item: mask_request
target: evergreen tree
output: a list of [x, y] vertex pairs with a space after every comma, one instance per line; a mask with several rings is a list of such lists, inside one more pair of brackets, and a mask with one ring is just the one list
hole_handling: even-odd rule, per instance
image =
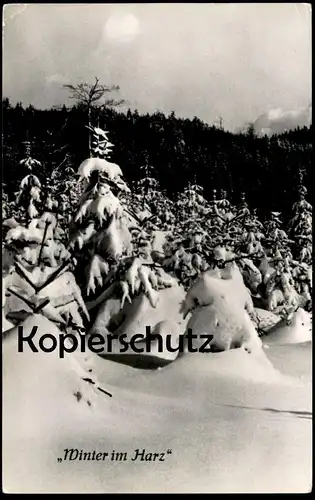
[[[121, 297], [121, 307], [124, 307], [125, 301], [132, 302], [132, 298], [139, 293], [145, 293], [154, 308], [157, 300], [157, 291], [164, 283], [159, 269], [155, 270], [155, 266], [150, 254], [150, 244], [138, 223], [125, 209], [119, 198], [122, 192], [128, 193], [129, 189], [123, 179], [120, 166], [100, 157], [109, 155], [107, 137], [102, 147], [97, 146], [94, 157], [89, 158], [81, 163], [78, 173], [84, 189], [71, 231], [71, 247], [80, 249], [77, 255], [77, 263], [78, 279], [86, 291], [86, 295], [92, 294], [97, 297], [97, 303], [100, 304], [112, 295]], [[94, 128], [94, 133], [104, 138], [107, 134], [98, 128]], [[138, 236], [133, 237], [134, 230]], [[81, 269], [85, 270], [84, 274], [80, 273]]]
[[307, 190], [301, 181], [298, 191], [299, 199], [293, 206], [293, 216], [288, 225], [288, 232], [292, 240], [292, 252], [297, 261], [293, 271], [293, 275], [295, 282], [295, 287], [300, 296], [301, 305], [309, 311], [312, 307], [312, 300], [311, 296], [312, 292], [312, 205], [306, 201]]
[[299, 185], [299, 199], [293, 206], [293, 217], [289, 223], [288, 228], [289, 235], [296, 244], [295, 254], [300, 262], [305, 262], [310, 265], [312, 261], [312, 205], [306, 201], [307, 190], [304, 185]]

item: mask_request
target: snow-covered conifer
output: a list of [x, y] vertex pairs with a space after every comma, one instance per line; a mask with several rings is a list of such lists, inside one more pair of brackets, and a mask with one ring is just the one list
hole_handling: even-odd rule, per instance
[[42, 200], [41, 185], [38, 175], [36, 175], [42, 166], [40, 162], [32, 157], [31, 152], [31, 143], [27, 141], [24, 143], [25, 147], [25, 158], [20, 161], [20, 165], [21, 165], [26, 174], [19, 184], [19, 189], [16, 195], [16, 203], [22, 213], [20, 215], [24, 221], [29, 221], [38, 216]]
[[304, 185], [300, 184], [298, 191], [298, 201], [293, 206], [293, 216], [288, 225], [288, 232], [292, 242], [291, 246], [293, 255], [296, 260], [296, 264], [293, 270], [293, 276], [296, 289], [300, 296], [301, 303], [307, 310], [311, 310], [312, 306], [312, 302], [311, 298], [312, 292], [312, 205], [306, 199], [307, 191]]
[[[124, 204], [124, 200], [130, 191], [124, 180], [120, 167], [107, 159], [111, 152], [106, 132], [98, 127], [93, 127], [94, 147], [94, 155], [81, 163], [78, 171], [79, 181], [83, 183], [83, 191], [71, 230], [71, 248], [78, 253], [78, 268], [79, 279], [86, 291], [86, 295], [92, 295], [102, 302], [102, 293], [109, 287], [113, 295], [120, 297], [122, 308], [126, 301], [132, 300], [135, 294], [143, 292], [147, 295], [152, 306], [156, 306], [158, 283], [154, 269], [155, 265], [151, 257], [150, 239], [145, 226], [135, 213], [129, 213], [127, 208]], [[84, 267], [85, 276], [79, 273]]]
[[293, 206], [293, 216], [289, 223], [288, 228], [289, 235], [296, 244], [295, 255], [300, 262], [305, 262], [310, 265], [312, 261], [312, 206], [306, 199], [307, 191], [305, 186], [301, 185], [298, 192], [299, 198], [297, 202]]

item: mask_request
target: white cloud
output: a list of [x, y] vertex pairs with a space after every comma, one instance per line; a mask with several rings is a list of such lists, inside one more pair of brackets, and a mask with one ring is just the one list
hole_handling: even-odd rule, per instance
[[257, 134], [262, 135], [270, 135], [280, 133], [297, 128], [297, 127], [310, 126], [312, 119], [312, 105], [309, 106], [292, 110], [285, 111], [280, 108], [274, 108], [258, 117], [254, 123], [254, 127]]

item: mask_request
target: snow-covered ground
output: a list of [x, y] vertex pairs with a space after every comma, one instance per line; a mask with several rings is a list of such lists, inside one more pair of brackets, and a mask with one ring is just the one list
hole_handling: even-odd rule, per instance
[[[14, 327], [3, 340], [3, 482], [4, 492], [136, 492], [309, 492], [312, 485], [312, 432], [311, 341], [299, 342], [289, 329], [282, 331], [280, 343], [276, 341], [276, 335], [263, 337], [265, 348], [249, 354], [242, 348], [218, 353], [189, 353], [160, 370], [142, 370], [103, 359], [94, 354], [67, 354], [63, 360], [54, 353], [17, 353], [17, 331]], [[136, 450], [162, 454], [170, 449], [172, 453], [165, 456], [165, 461], [57, 461], [67, 447], [91, 452], [127, 452], [130, 459]], [[47, 333], [58, 334], [58, 329], [47, 319], [40, 316], [28, 318], [24, 324], [26, 332], [35, 324], [40, 325], [38, 334]], [[81, 378], [92, 377], [96, 384], [84, 382]], [[111, 397], [97, 390], [98, 386], [111, 393]]]

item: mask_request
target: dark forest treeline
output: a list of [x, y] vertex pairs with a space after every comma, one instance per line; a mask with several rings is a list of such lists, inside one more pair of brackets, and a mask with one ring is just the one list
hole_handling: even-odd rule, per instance
[[[151, 176], [156, 178], [171, 198], [186, 187], [189, 182], [195, 182], [203, 186], [205, 196], [211, 198], [213, 188], [226, 190], [231, 201], [237, 203], [243, 190], [250, 206], [257, 208], [262, 215], [267, 215], [271, 210], [281, 211], [285, 217], [290, 216], [292, 204], [296, 201], [299, 173], [303, 171], [303, 182], [310, 192], [313, 185], [312, 160], [312, 127], [299, 129], [270, 137], [257, 137], [250, 126], [245, 133], [233, 133], [206, 124], [197, 118], [191, 119], [177, 118], [173, 112], [168, 116], [159, 112], [141, 115], [136, 110], [122, 113], [112, 109], [106, 109], [93, 119], [93, 124], [108, 131], [110, 140], [114, 145], [111, 161], [119, 164], [127, 182], [131, 183], [143, 177], [141, 166], [150, 166]], [[86, 112], [82, 106], [76, 105], [70, 108], [62, 107], [45, 110], [38, 110], [31, 106], [24, 108], [20, 103], [12, 107], [8, 99], [3, 99], [3, 182], [9, 195], [17, 189], [17, 182], [23, 176], [19, 162], [25, 155], [24, 141], [32, 142], [32, 156], [43, 163], [43, 168], [48, 170], [67, 159], [75, 170], [88, 155], [88, 133]]]

